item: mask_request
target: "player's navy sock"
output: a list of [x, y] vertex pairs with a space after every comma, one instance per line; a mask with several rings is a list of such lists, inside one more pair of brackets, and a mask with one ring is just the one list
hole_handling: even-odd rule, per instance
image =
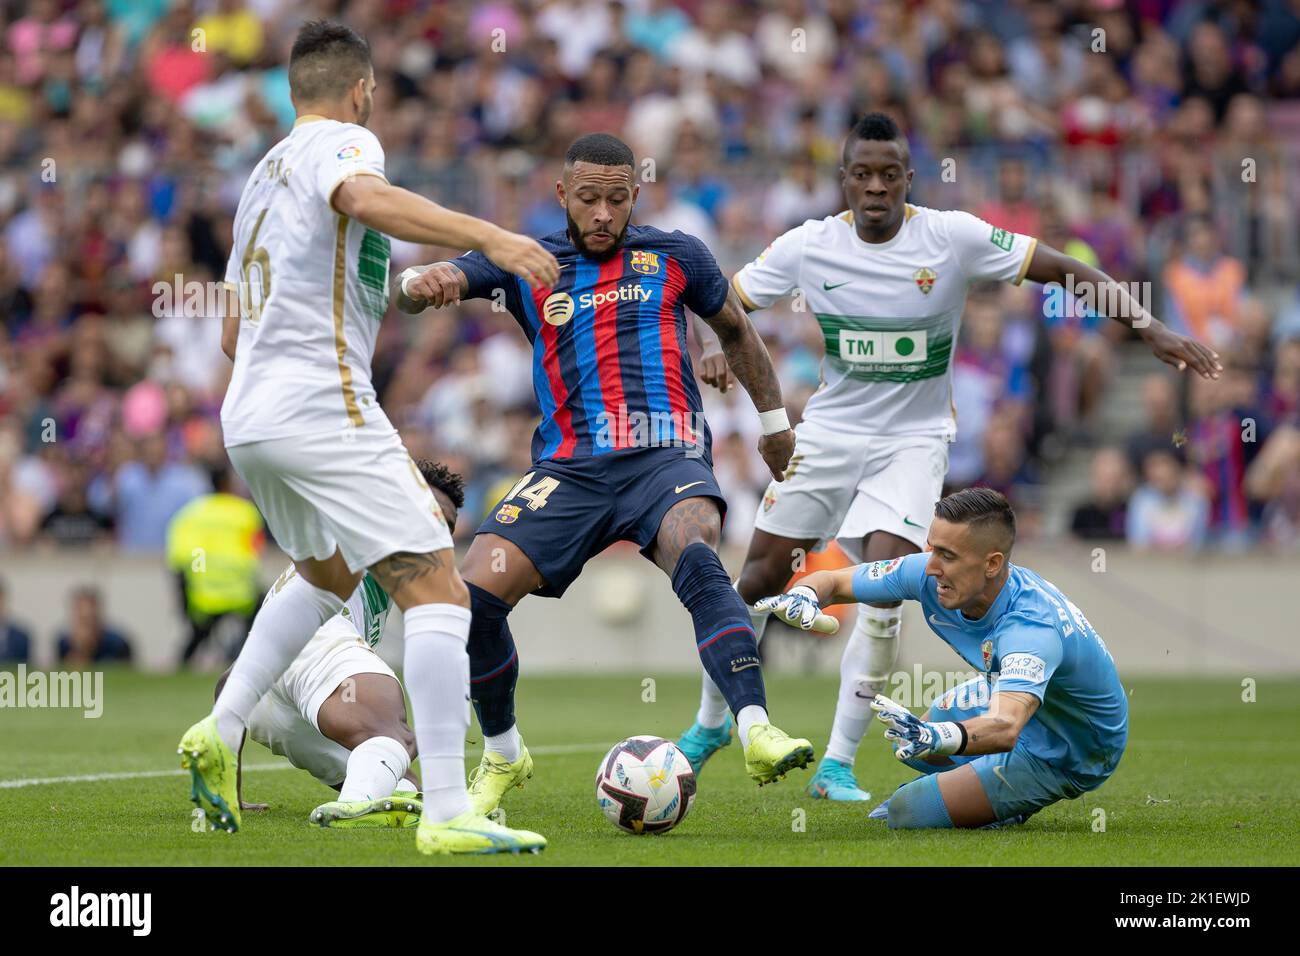
[[506, 733], [515, 724], [514, 695], [519, 670], [517, 650], [507, 620], [511, 606], [482, 588], [467, 582], [471, 598], [472, 618], [468, 643], [470, 666], [471, 696], [484, 735], [497, 736]]
[[672, 574], [672, 588], [693, 618], [697, 647], [706, 672], [721, 691], [734, 715], [749, 705], [766, 706], [765, 691], [755, 636], [747, 606], [735, 590], [716, 553], [706, 544], [698, 542], [685, 548]]

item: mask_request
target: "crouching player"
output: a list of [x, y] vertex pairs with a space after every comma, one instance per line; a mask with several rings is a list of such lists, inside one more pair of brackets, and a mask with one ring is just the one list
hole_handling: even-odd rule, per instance
[[1015, 516], [1005, 498], [990, 489], [974, 488], [952, 494], [936, 503], [926, 553], [809, 575], [788, 593], [763, 599], [754, 605], [799, 628], [810, 629], [826, 603], [918, 600], [933, 631], [984, 676], [947, 694], [921, 720], [889, 698], [877, 694], [872, 703], [895, 746], [895, 756], [924, 775], [903, 785], [870, 816], [887, 819], [891, 828], [973, 827], [1021, 821], [1049, 804], [1098, 788], [1115, 770], [1127, 741], [1127, 702], [1112, 656], [1081, 612], [1057, 588], [1032, 571], [1009, 563], [1015, 536]]
[[[368, 572], [339, 613], [325, 623], [251, 712], [247, 735], [339, 792], [339, 798], [319, 806], [310, 815], [311, 822], [324, 828], [417, 827], [422, 809], [417, 774], [409, 765], [416, 756], [416, 739], [408, 725], [404, 689], [393, 672], [376, 652], [392, 605], [389, 597]], [[463, 479], [442, 465], [424, 459], [415, 466], [432, 489], [450, 530], [454, 530], [459, 507], [463, 504]], [[270, 602], [297, 571], [290, 565], [263, 602]], [[241, 810], [265, 810], [265, 805], [243, 803], [240, 779]], [[227, 675], [218, 681], [218, 694]]]

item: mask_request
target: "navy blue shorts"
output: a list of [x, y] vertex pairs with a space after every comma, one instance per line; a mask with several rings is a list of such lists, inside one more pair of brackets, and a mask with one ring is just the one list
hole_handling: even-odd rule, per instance
[[629, 448], [597, 456], [535, 462], [528, 475], [491, 511], [476, 533], [494, 533], [514, 543], [527, 555], [547, 583], [535, 593], [558, 598], [578, 576], [587, 560], [618, 541], [634, 541], [648, 559], [664, 514], [680, 500], [701, 496], [715, 499], [724, 518], [726, 505], [713, 473], [710, 461], [691, 449], [679, 447]]

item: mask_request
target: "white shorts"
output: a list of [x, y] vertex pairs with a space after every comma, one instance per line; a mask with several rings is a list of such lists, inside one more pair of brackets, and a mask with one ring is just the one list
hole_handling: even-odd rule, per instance
[[381, 414], [362, 426], [231, 446], [227, 450], [233, 466], [247, 484], [278, 545], [295, 560], [328, 558], [338, 549], [351, 570], [356, 573], [397, 552], [426, 553], [452, 548], [452, 537], [435, 498], [388, 419]]
[[796, 427], [796, 448], [783, 483], [770, 482], [759, 509], [754, 527], [781, 537], [825, 541], [837, 537], [852, 557], [861, 558], [861, 538], [874, 531], [886, 531], [924, 548], [934, 506], [941, 494], [948, 463], [948, 441], [938, 437], [865, 436], [845, 433], [805, 420]]
[[336, 617], [320, 628], [284, 674], [258, 703], [249, 717], [248, 736], [278, 755], [286, 757], [293, 766], [308, 772], [325, 785], [333, 787], [344, 781], [350, 751], [320, 732], [317, 718], [321, 706], [345, 680], [356, 675], [368, 673], [384, 674], [398, 680], [393, 671], [359, 636], [351, 624]]

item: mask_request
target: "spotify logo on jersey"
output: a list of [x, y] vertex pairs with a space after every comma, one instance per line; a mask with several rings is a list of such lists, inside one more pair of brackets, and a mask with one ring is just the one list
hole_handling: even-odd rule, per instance
[[559, 292], [548, 296], [543, 305], [543, 317], [547, 323], [556, 326], [561, 326], [568, 322], [573, 316], [575, 309], [573, 298], [567, 293]]

